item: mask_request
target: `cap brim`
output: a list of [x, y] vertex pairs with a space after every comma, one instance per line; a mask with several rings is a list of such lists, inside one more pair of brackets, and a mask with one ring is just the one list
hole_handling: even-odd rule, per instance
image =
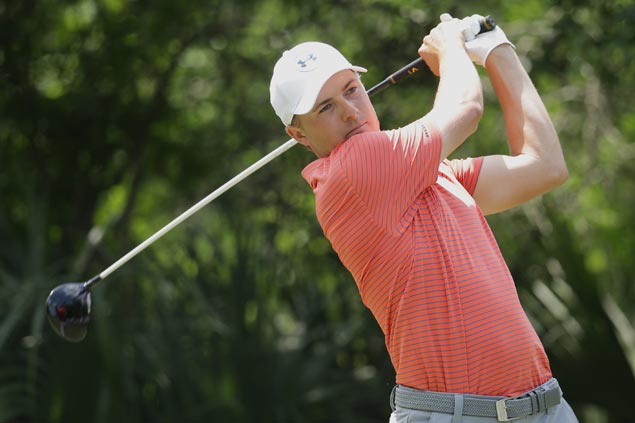
[[294, 115], [302, 115], [310, 112], [313, 108], [320, 92], [325, 83], [335, 74], [343, 70], [350, 70], [363, 73], [367, 72], [367, 69], [359, 66], [352, 66], [339, 69], [331, 73], [323, 75], [312, 85], [311, 89], [307, 90], [293, 111]]

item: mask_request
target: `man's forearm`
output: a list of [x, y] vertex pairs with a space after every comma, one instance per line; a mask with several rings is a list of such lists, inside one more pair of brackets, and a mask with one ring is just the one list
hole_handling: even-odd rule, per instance
[[432, 111], [437, 121], [445, 121], [448, 130], [445, 136], [443, 158], [445, 158], [476, 130], [482, 114], [483, 102], [482, 87], [478, 73], [465, 51], [461, 49], [455, 49], [445, 54], [440, 61], [440, 80]]
[[532, 82], [512, 47], [508, 45], [501, 45], [493, 50], [485, 64], [493, 87], [497, 95], [503, 111], [506, 127], [508, 143], [512, 156], [523, 154], [528, 155], [537, 160], [537, 171], [543, 172], [545, 183], [559, 184], [566, 178], [567, 170], [558, 136], [544, 104]]

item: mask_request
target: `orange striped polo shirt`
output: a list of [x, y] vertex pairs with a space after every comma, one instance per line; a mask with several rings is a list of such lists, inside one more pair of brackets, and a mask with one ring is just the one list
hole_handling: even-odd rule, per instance
[[415, 388], [434, 391], [511, 397], [530, 390], [552, 378], [549, 363], [541, 343], [522, 308], [510, 273], [487, 222], [472, 197], [483, 158], [440, 161], [441, 141], [437, 130], [423, 118], [399, 130], [359, 134], [338, 145], [329, 156], [311, 163], [301, 172], [315, 193], [317, 218], [327, 238], [343, 264], [353, 275], [364, 303], [372, 312], [384, 333], [386, 345], [396, 372], [396, 383]]

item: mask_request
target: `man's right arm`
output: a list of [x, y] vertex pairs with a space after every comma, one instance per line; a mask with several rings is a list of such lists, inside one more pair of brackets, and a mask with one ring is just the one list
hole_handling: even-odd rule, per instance
[[483, 110], [483, 99], [481, 81], [475, 67], [465, 49], [465, 43], [459, 20], [454, 19], [441, 23], [425, 37], [419, 51], [420, 56], [424, 59], [434, 73], [440, 77], [438, 88], [433, 107], [427, 116], [436, 126], [441, 135], [442, 145], [440, 160], [444, 160], [470, 136], [477, 129]]

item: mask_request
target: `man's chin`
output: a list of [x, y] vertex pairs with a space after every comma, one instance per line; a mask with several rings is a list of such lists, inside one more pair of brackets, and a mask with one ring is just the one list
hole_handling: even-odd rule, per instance
[[346, 134], [345, 139], [349, 139], [354, 136], [362, 134], [370, 131], [367, 124], [365, 123]]

